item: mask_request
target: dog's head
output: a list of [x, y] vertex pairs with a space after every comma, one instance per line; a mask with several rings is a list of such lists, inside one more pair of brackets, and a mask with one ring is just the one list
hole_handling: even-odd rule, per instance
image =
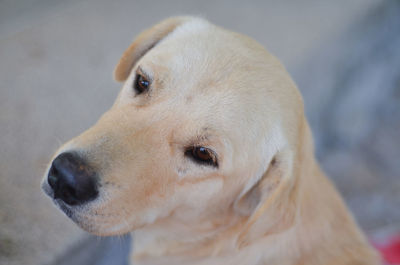
[[283, 183], [289, 183], [292, 177], [293, 159], [298, 148], [296, 139], [303, 122], [303, 108], [300, 94], [281, 64], [258, 44], [249, 38], [217, 27], [200, 18], [178, 17], [168, 19], [140, 34], [125, 52], [115, 70], [115, 80], [125, 82], [114, 105], [92, 128], [63, 145], [55, 155], [43, 182], [43, 189], [67, 215], [83, 228], [92, 233], [103, 235], [119, 234], [166, 220], [194, 224], [228, 212], [232, 216], [251, 216]]

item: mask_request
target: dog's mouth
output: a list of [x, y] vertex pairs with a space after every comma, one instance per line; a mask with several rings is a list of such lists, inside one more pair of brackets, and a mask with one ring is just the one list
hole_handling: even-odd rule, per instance
[[54, 190], [51, 188], [46, 179], [42, 184], [42, 189], [45, 194], [50, 197], [56, 207], [62, 211], [66, 216], [81, 228], [86, 231], [93, 234], [101, 235], [102, 229], [100, 224], [100, 229], [94, 220], [98, 217], [102, 217], [102, 215], [96, 211], [94, 215], [91, 206], [86, 204], [84, 205], [70, 205], [61, 199], [56, 197]]
[[62, 200], [58, 199], [54, 199], [54, 203], [71, 219], [75, 221], [75, 217], [72, 210], [71, 210], [69, 206], [65, 204]]
[[67, 205], [65, 202], [58, 198], [55, 198], [54, 193], [54, 192], [47, 182], [48, 181], [44, 181], [42, 184], [42, 189], [46, 195], [50, 197], [55, 205], [62, 211], [71, 219], [76, 222], [74, 212], [71, 208], [71, 206]]

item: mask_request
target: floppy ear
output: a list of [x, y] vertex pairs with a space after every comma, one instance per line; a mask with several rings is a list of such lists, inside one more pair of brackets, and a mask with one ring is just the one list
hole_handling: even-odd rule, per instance
[[294, 165], [293, 164], [293, 153], [289, 151], [282, 151], [275, 155], [266, 171], [258, 182], [257, 182], [234, 202], [234, 210], [243, 216], [248, 217], [244, 227], [238, 237], [237, 243], [239, 248], [247, 245], [251, 238], [260, 236], [260, 231], [256, 228], [260, 225], [265, 229], [264, 233], [273, 228], [273, 231], [277, 232], [290, 227], [293, 223], [295, 213], [291, 204], [294, 201], [292, 197], [292, 191], [295, 186], [296, 179], [293, 174]]
[[244, 216], [249, 216], [250, 220], [254, 219], [255, 220], [270, 207], [275, 203], [278, 197], [287, 191], [293, 181], [292, 175], [293, 169], [293, 160], [292, 153], [288, 151], [281, 151], [272, 158], [266, 171], [259, 180], [235, 201], [234, 206], [235, 211]]
[[139, 59], [159, 42], [178, 27], [187, 21], [194, 19], [191, 17], [173, 17], [165, 20], [146, 30], [139, 35], [128, 48], [123, 54], [121, 58], [114, 71], [114, 79], [120, 82], [125, 81], [129, 75], [132, 68]]

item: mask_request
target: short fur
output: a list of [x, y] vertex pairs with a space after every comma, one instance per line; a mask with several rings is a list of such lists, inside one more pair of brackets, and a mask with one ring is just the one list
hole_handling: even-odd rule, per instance
[[[56, 201], [81, 228], [98, 235], [116, 235], [134, 231], [134, 248], [131, 255], [132, 264], [227, 264], [332, 265], [379, 264], [379, 258], [360, 231], [335, 188], [320, 169], [315, 159], [311, 133], [304, 113], [301, 95], [284, 68], [278, 60], [252, 39], [216, 26], [200, 18], [174, 16], [141, 33], [125, 52], [115, 70], [115, 79], [125, 83], [113, 107], [103, 115], [96, 125], [64, 145], [55, 156], [65, 151], [77, 151], [86, 158], [99, 174], [101, 185], [97, 199], [82, 206], [70, 206]], [[184, 152], [189, 146], [205, 146], [214, 150], [218, 155], [218, 167], [200, 165], [185, 157]], [[151, 76], [151, 87], [148, 93], [137, 95], [132, 87], [137, 71], [144, 71]], [[51, 196], [51, 191], [45, 178], [43, 189]]]

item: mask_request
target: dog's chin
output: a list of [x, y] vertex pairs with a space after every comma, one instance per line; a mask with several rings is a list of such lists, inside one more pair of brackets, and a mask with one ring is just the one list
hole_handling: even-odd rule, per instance
[[106, 225], [103, 225], [101, 221], [99, 220], [96, 221], [87, 219], [88, 218], [83, 218], [76, 214], [71, 217], [70, 217], [80, 228], [91, 234], [98, 236], [118, 236], [126, 234], [133, 231], [132, 230], [124, 224], [110, 226]]

